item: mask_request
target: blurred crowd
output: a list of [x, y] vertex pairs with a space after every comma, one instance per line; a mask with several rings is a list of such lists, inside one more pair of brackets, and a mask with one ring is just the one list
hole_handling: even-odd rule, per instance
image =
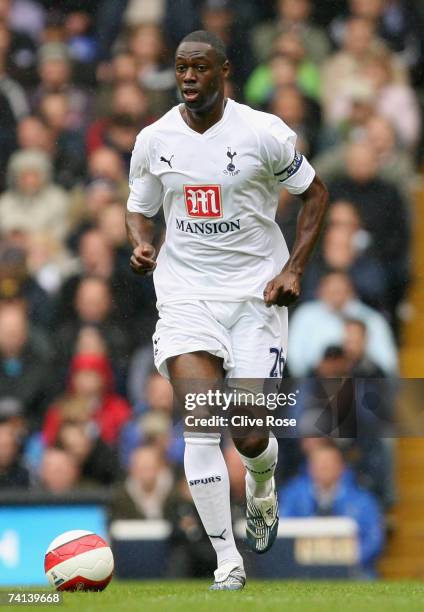
[[[397, 355], [411, 272], [412, 193], [422, 158], [422, 106], [424, 97], [423, 4], [417, 0], [264, 0], [0, 0], [0, 487], [40, 488], [57, 495], [96, 484], [112, 489], [111, 518], [169, 518], [173, 523], [174, 571], [193, 576], [215, 564], [182, 475], [183, 434], [172, 413], [173, 402], [170, 384], [154, 372], [151, 342], [156, 316], [154, 288], [151, 279], [140, 279], [131, 274], [124, 222], [130, 157], [137, 133], [177, 102], [172, 56], [181, 37], [198, 28], [212, 30], [224, 40], [233, 69], [226, 88], [228, 96], [279, 116], [298, 133], [298, 148], [309, 157], [330, 190], [331, 206], [319, 246], [304, 277], [302, 299], [292, 314], [287, 375], [317, 378], [354, 376], [377, 379], [398, 375]], [[352, 515], [360, 526], [362, 565], [369, 570], [382, 549], [383, 531], [380, 513], [389, 509], [394, 500], [390, 445], [344, 443], [312, 438], [302, 441], [282, 440], [279, 476], [283, 516]], [[294, 239], [299, 200], [283, 192], [277, 216], [290, 248]], [[244, 472], [234, 448], [226, 444], [225, 453], [231, 476], [234, 507], [243, 512]], [[163, 220], [157, 217], [156, 245], [163, 240]]]

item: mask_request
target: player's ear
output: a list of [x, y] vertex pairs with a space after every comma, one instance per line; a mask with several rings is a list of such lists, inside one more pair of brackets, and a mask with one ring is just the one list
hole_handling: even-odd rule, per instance
[[228, 59], [226, 59], [222, 66], [222, 70], [224, 78], [227, 78], [229, 74], [230, 70], [230, 64]]

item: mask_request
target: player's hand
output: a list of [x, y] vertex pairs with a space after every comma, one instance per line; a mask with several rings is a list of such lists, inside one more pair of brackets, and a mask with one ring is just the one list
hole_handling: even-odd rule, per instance
[[135, 248], [130, 259], [130, 266], [134, 273], [141, 275], [148, 275], [152, 273], [156, 266], [155, 256], [156, 254], [154, 247], [148, 243], [143, 243]]
[[300, 284], [301, 274], [287, 270], [284, 270], [267, 284], [264, 290], [264, 300], [267, 307], [274, 305], [283, 306], [288, 306], [294, 303], [299, 297], [301, 288]]

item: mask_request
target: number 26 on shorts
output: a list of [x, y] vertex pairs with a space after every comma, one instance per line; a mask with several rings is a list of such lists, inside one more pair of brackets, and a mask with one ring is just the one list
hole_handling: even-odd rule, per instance
[[285, 361], [282, 348], [272, 347], [269, 350], [270, 354], [274, 355], [274, 362], [270, 371], [269, 378], [282, 378], [284, 367]]

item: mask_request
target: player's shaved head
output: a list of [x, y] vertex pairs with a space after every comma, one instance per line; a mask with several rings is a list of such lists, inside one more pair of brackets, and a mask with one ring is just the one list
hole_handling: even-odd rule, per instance
[[210, 119], [216, 112], [216, 121], [222, 113], [225, 84], [225, 80], [228, 75], [230, 67], [226, 56], [224, 44], [221, 39], [211, 32], [200, 30], [191, 33], [184, 38], [177, 49], [175, 60], [176, 81], [187, 110], [188, 107], [192, 112], [201, 113], [204, 117], [207, 113]]
[[211, 32], [204, 30], [198, 30], [192, 32], [184, 37], [180, 43], [180, 45], [186, 43], [197, 42], [206, 44], [213, 48], [216, 54], [218, 60], [223, 63], [227, 60], [227, 56], [225, 46], [222, 40], [218, 36]]

